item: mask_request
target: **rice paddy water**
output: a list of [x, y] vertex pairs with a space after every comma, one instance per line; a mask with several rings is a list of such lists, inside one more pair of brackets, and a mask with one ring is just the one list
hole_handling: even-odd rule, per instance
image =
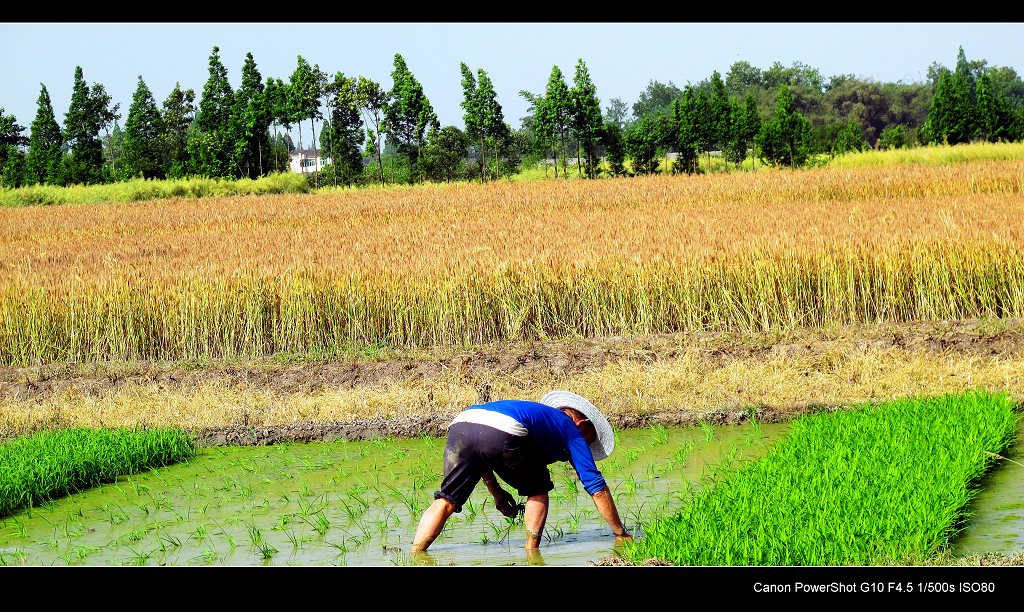
[[967, 508], [969, 523], [952, 548], [954, 555], [970, 555], [994, 552], [1011, 554], [1024, 550], [1024, 464], [1024, 422], [1018, 427], [1016, 443], [1002, 454], [1004, 459], [998, 461], [990, 473], [982, 480], [980, 492]]
[[[614, 552], [614, 539], [567, 462], [550, 465], [554, 489], [540, 556], [528, 558], [523, 548], [525, 533], [521, 521], [512, 524], [497, 512], [481, 483], [461, 513], [453, 516], [427, 556], [413, 560], [407, 553], [417, 522], [440, 483], [444, 438], [425, 438], [202, 449], [191, 461], [132, 476], [0, 519], [0, 564], [66, 565], [159, 564], [378, 565], [424, 563], [467, 565], [514, 565], [523, 564], [578, 565], [600, 560]], [[789, 429], [787, 424], [752, 424], [689, 429], [657, 427], [619, 432], [615, 455], [600, 463], [624, 521], [632, 531], [637, 523], [678, 508], [725, 466], [760, 456]]]

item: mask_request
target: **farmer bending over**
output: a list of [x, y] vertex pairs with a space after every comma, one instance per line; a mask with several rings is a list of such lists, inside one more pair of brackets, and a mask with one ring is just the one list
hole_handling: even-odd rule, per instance
[[410, 551], [417, 552], [426, 550], [441, 531], [452, 513], [460, 512], [481, 477], [494, 499], [496, 508], [506, 517], [515, 518], [520, 508], [513, 497], [498, 484], [495, 473], [527, 499], [524, 514], [527, 549], [538, 548], [548, 511], [548, 492], [554, 488], [546, 465], [559, 461], [569, 461], [618, 541], [631, 538], [622, 525], [611, 494], [595, 462], [610, 455], [614, 447], [614, 434], [605, 416], [583, 397], [564, 391], [552, 391], [538, 402], [511, 400], [498, 401], [472, 406], [459, 414], [449, 426], [444, 458], [444, 475], [440, 490], [434, 493], [435, 500], [422, 516]]

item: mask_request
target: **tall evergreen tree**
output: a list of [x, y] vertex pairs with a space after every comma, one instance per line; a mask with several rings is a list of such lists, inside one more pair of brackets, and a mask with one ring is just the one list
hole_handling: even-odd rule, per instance
[[233, 117], [236, 127], [234, 131], [234, 153], [237, 163], [243, 174], [251, 178], [262, 176], [269, 165], [265, 157], [269, 151], [269, 126], [273, 118], [273, 112], [262, 79], [251, 52], [248, 52], [243, 65], [241, 85], [234, 95]]
[[337, 72], [327, 89], [328, 95], [329, 121], [326, 121], [321, 131], [321, 153], [332, 160], [334, 181], [340, 177], [345, 184], [352, 184], [362, 172], [362, 146], [365, 140], [365, 133], [358, 103], [358, 79], [346, 77], [343, 73]]
[[122, 178], [129, 179], [140, 175], [146, 178], [162, 178], [166, 176], [163, 165], [164, 153], [162, 143], [164, 132], [163, 123], [151, 92], [140, 75], [138, 79], [138, 84], [126, 121], [120, 173]]
[[702, 124], [703, 117], [706, 107], [702, 102], [704, 97], [694, 86], [686, 85], [681, 96], [673, 106], [673, 113], [676, 149], [679, 153], [676, 165], [681, 171], [691, 174], [699, 172], [698, 155], [703, 149], [704, 135], [706, 131]]
[[728, 97], [724, 83], [718, 71], [714, 71], [711, 78], [710, 125], [713, 145], [723, 152], [723, 158], [728, 160], [728, 150], [730, 142], [733, 138], [733, 118], [732, 114], [733, 108]]
[[[747, 93], [742, 109], [738, 110], [736, 124], [734, 128], [734, 141], [732, 147], [735, 162], [740, 163], [746, 159], [747, 150], [752, 146], [761, 130], [761, 120], [758, 110], [757, 103], [752, 93]], [[752, 159], [757, 159], [755, 154]]]
[[64, 134], [65, 144], [70, 150], [70, 155], [67, 161], [67, 182], [77, 184], [95, 184], [103, 182], [103, 153], [100, 131], [118, 117], [116, 104], [111, 110], [110, 103], [111, 99], [101, 84], [94, 84], [91, 91], [84, 80], [82, 68], [78, 66], [75, 71], [74, 82], [70, 107], [66, 114]]
[[394, 68], [392, 72], [393, 86], [391, 92], [391, 102], [386, 111], [386, 132], [390, 141], [394, 142], [399, 152], [407, 156], [410, 166], [410, 183], [414, 180], [416, 173], [416, 162], [425, 143], [428, 130], [439, 126], [438, 119], [420, 84], [409, 70], [403, 57], [396, 53], [394, 59]]
[[759, 138], [759, 144], [763, 159], [775, 165], [802, 166], [811, 154], [812, 136], [810, 123], [796, 108], [795, 101], [787, 86], [782, 85], [777, 96], [775, 112], [771, 120], [763, 125]]
[[707, 171], [711, 170], [710, 153], [715, 144], [715, 123], [710, 99], [703, 90], [693, 87], [692, 92], [692, 109], [688, 114], [691, 120], [694, 141], [698, 147], [698, 151], [705, 153], [707, 158]]
[[240, 174], [233, 155], [232, 113], [234, 100], [234, 94], [227, 76], [227, 71], [219, 57], [219, 48], [215, 45], [209, 58], [208, 79], [205, 83], [196, 118], [196, 129], [190, 132], [188, 148], [192, 172], [205, 176], [216, 177], [236, 176]]
[[464, 112], [463, 117], [465, 128], [465, 136], [471, 140], [479, 140], [479, 154], [481, 158], [481, 180], [486, 182], [486, 165], [484, 137], [477, 93], [477, 83], [472, 70], [462, 61], [459, 68], [462, 75], [463, 100], [460, 104]]
[[163, 165], [169, 178], [181, 178], [188, 174], [188, 160], [187, 146], [190, 129], [195, 119], [195, 93], [193, 89], [183, 90], [177, 81], [175, 87], [164, 101], [161, 114], [163, 130], [162, 138], [163, 148]]
[[[590, 179], [596, 176], [596, 139], [600, 132], [603, 122], [600, 107], [600, 102], [596, 95], [596, 88], [590, 76], [584, 61], [580, 58], [576, 66], [573, 88], [571, 94], [573, 105], [573, 113], [572, 126], [577, 136], [577, 140], [586, 151], [587, 165], [587, 175]], [[579, 158], [583, 156], [578, 154], [578, 172], [579, 170]]]
[[25, 184], [63, 184], [63, 161], [62, 157], [63, 135], [55, 119], [50, 97], [45, 85], [41, 85], [41, 91], [37, 101], [37, 115], [30, 128], [29, 149], [25, 162]]

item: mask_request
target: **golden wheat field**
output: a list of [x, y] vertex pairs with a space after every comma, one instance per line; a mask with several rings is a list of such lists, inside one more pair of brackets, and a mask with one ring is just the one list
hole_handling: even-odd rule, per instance
[[1024, 160], [933, 166], [914, 165], [585, 181], [445, 185], [321, 194], [161, 200], [156, 202], [0, 209], [0, 364], [15, 365], [69, 361], [257, 356], [284, 351], [328, 350], [368, 344], [395, 346], [461, 344], [525, 338], [570, 337], [725, 329], [759, 331], [810, 325], [1024, 315]]

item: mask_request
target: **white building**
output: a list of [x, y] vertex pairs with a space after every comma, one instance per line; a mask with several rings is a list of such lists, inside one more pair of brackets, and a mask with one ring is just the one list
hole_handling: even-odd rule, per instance
[[332, 159], [319, 157], [314, 149], [297, 149], [291, 153], [289, 168], [291, 172], [300, 173], [311, 173], [317, 171], [322, 170], [325, 165], [330, 164]]

